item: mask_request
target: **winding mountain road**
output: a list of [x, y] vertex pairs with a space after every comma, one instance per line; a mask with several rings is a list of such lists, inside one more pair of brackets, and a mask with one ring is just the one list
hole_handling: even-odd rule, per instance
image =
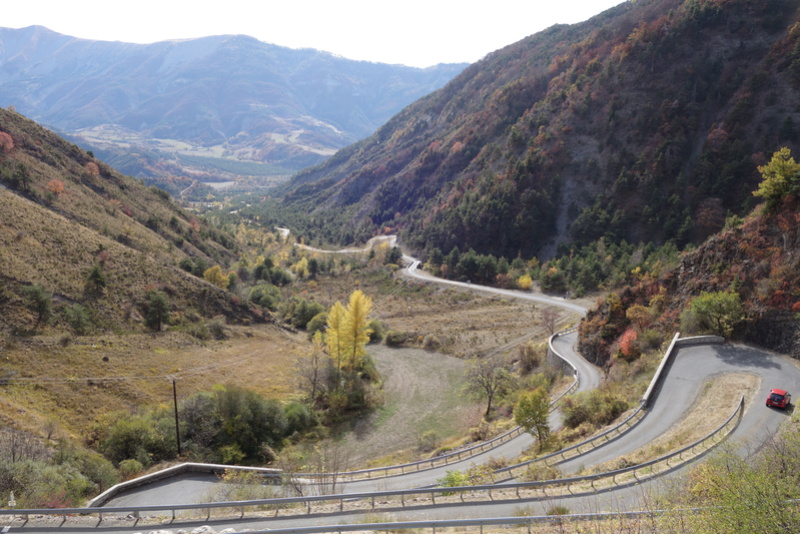
[[[667, 370], [664, 381], [647, 414], [639, 424], [619, 438], [560, 465], [561, 471], [568, 472], [612, 460], [646, 445], [669, 430], [687, 414], [707, 380], [731, 372], [748, 372], [760, 377], [760, 388], [754, 397], [746, 400], [748, 405], [741, 421], [729, 438], [739, 444], [741, 453], [746, 454], [762, 445], [767, 438], [776, 432], [790, 413], [765, 407], [763, 401], [770, 388], [779, 386], [794, 390], [800, 382], [800, 368], [796, 362], [786, 357], [750, 347], [725, 344], [721, 345], [701, 345], [680, 348]], [[628, 509], [642, 505], [640, 500], [649, 491], [657, 489], [669, 481], [669, 476], [649, 480], [638, 485], [603, 492], [591, 497], [562, 497], [557, 502], [575, 512]], [[443, 504], [439, 506], [405, 510], [394, 514], [398, 520], [491, 517], [513, 516], [519, 508], [519, 502], [498, 502], [463, 506]], [[159, 487], [147, 487], [114, 499], [108, 506], [144, 506], [182, 500], [180, 496], [196, 496], [198, 487], [208, 485], [208, 480], [185, 479], [161, 483]], [[586, 310], [577, 304], [560, 299], [523, 292], [498, 289], [460, 282], [439, 279], [418, 270], [419, 261], [405, 256], [408, 266], [402, 275], [420, 281], [460, 287], [472, 290], [559, 306], [583, 315]], [[445, 467], [383, 479], [346, 483], [343, 492], [350, 493], [417, 487], [432, 483], [446, 471], [459, 468], [456, 463]], [[324, 516], [263, 520], [243, 520], [226, 523], [225, 527], [258, 529], [343, 523], [356, 520], [355, 515], [338, 514], [334, 517]], [[572, 351], [577, 334], [556, 338], [556, 349], [578, 368], [581, 391], [600, 386], [599, 370]], [[466, 460], [466, 464], [480, 462], [483, 458], [500, 457], [513, 458], [534, 441], [528, 435], [524, 435], [490, 451]], [[540, 513], [553, 504], [552, 498], [546, 502], [534, 501], [529, 505], [530, 514]], [[113, 532], [135, 532], [135, 530], [114, 529]], [[675, 471], [680, 473], [687, 468], [683, 467]]]

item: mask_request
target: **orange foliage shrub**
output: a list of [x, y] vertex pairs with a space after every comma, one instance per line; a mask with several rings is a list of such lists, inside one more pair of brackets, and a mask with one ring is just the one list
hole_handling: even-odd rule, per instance
[[621, 337], [619, 343], [619, 355], [625, 360], [630, 362], [639, 357], [641, 353], [637, 340], [638, 340], [638, 333], [632, 328], [628, 328]]
[[8, 153], [14, 148], [14, 144], [13, 139], [8, 133], [4, 132], [0, 132], [0, 152], [4, 153]]
[[96, 162], [90, 161], [85, 164], [84, 167], [87, 173], [91, 176], [99, 176], [100, 174], [100, 169]]
[[53, 179], [48, 182], [47, 186], [47, 190], [52, 193], [56, 196], [58, 196], [64, 192], [65, 188], [64, 184], [61, 180]]

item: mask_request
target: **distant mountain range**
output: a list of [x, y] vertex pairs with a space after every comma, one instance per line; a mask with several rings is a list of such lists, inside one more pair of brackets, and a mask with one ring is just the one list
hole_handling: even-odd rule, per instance
[[342, 147], [367, 136], [409, 103], [441, 87], [467, 65], [445, 64], [423, 69], [350, 60], [311, 49], [296, 50], [265, 43], [240, 34], [144, 44], [86, 40], [59, 34], [38, 25], [21, 29], [0, 28], [0, 105], [11, 106], [28, 117], [58, 130], [122, 171], [138, 177], [177, 177], [176, 183], [161, 184], [174, 191], [188, 184], [179, 178], [188, 175], [213, 182], [246, 176], [265, 183], [276, 176], [287, 176], [308, 165], [319, 163]]
[[493, 53], [469, 67], [445, 87], [405, 108], [372, 136], [345, 149], [322, 164], [299, 173], [285, 192], [284, 213], [311, 213], [312, 217], [299, 229], [307, 239], [350, 241], [399, 228], [403, 243], [421, 252], [437, 247], [445, 254], [455, 246], [514, 259], [517, 255], [549, 257], [561, 246], [600, 239], [634, 242], [699, 242], [722, 227], [729, 213], [743, 214], [755, 204], [752, 192], [760, 179], [756, 167], [781, 146], [800, 148], [800, 7], [790, 0], [639, 0], [626, 2], [578, 25], [557, 25]]

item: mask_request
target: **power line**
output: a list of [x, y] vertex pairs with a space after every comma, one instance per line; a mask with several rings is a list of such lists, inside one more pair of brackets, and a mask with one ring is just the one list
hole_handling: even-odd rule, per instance
[[227, 367], [235, 366], [260, 356], [260, 354], [254, 354], [237, 359], [193, 368], [181, 373], [173, 373], [161, 375], [125, 376], [83, 377], [23, 377], [9, 376], [0, 378], [0, 384], [7, 384], [11, 382], [46, 383], [66, 383], [89, 382], [97, 383], [102, 382], [117, 382], [166, 379], [170, 381], [198, 375]]

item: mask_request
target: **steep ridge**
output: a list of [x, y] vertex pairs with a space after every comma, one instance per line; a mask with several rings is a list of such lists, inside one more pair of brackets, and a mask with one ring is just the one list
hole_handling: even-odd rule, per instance
[[612, 240], [698, 242], [722, 227], [726, 212], [742, 213], [750, 208], [757, 175], [754, 166], [781, 145], [797, 146], [800, 52], [797, 4], [788, 1], [646, 0], [622, 4], [581, 24], [553, 27], [493, 53], [470, 67], [439, 91], [404, 109], [371, 137], [341, 151], [323, 165], [303, 171], [294, 178], [284, 200], [287, 211], [306, 210], [315, 218], [297, 230], [311, 238], [361, 241], [389, 227], [400, 229], [402, 241], [418, 252], [438, 246], [445, 253], [455, 246], [508, 257], [552, 254], [559, 242], [587, 242], [603, 236]]
[[[25, 289], [36, 285], [52, 295], [56, 312], [79, 304], [94, 316], [99, 330], [135, 329], [141, 321], [141, 308], [149, 291], [157, 288], [168, 296], [174, 317], [196, 314], [207, 317], [223, 314], [231, 321], [250, 322], [267, 320], [263, 314], [237, 302], [232, 295], [177, 267], [182, 259], [202, 260], [208, 264], [227, 263], [237, 256], [235, 240], [173, 204], [168, 194], [122, 175], [89, 154], [15, 112], [0, 109], [0, 310], [0, 336], [12, 331], [24, 331], [39, 323], [24, 297]], [[61, 314], [53, 313], [57, 321], [65, 320]], [[90, 282], [93, 271], [97, 278]]]

